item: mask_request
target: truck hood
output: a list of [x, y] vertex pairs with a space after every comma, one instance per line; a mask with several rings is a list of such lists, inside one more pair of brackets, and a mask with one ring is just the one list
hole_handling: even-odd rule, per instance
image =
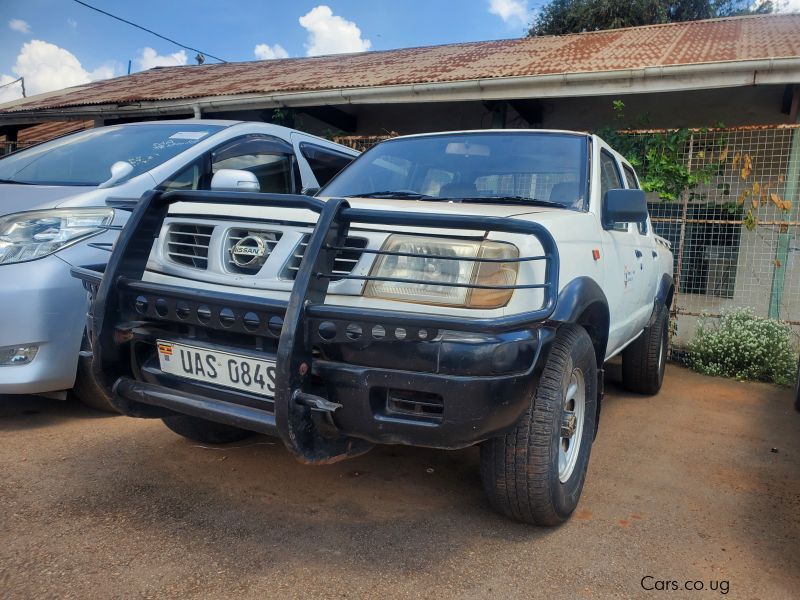
[[[545, 207], [489, 203], [485, 204], [383, 199], [361, 198], [348, 198], [349, 205], [356, 208], [391, 211], [465, 215], [492, 217], [516, 217], [535, 214], [544, 215], [575, 214], [570, 210]], [[270, 207], [269, 212], [269, 219], [283, 220], [313, 224], [317, 219], [317, 215], [310, 211], [295, 209]], [[219, 216], [220, 205], [196, 203], [177, 203], [170, 210], [171, 215], [182, 214]], [[247, 219], [264, 219], [264, 211], [261, 207], [231, 204], [224, 207], [226, 216]], [[328, 200], [323, 196], [320, 200]]]
[[84, 195], [97, 189], [93, 186], [53, 186], [6, 184], [0, 184], [0, 216], [23, 211], [54, 208], [58, 206], [63, 202]]

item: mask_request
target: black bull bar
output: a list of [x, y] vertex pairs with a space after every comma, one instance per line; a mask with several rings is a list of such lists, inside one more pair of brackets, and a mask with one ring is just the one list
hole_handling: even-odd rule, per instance
[[[507, 218], [377, 210], [351, 207], [345, 198], [335, 198], [324, 201], [309, 196], [195, 191], [168, 192], [152, 191], [141, 198], [116, 243], [102, 277], [94, 267], [72, 269], [72, 274], [94, 293], [88, 323], [94, 355], [93, 374], [104, 387], [131, 400], [149, 392], [161, 396], [160, 407], [170, 406], [171, 391], [134, 380], [121, 364], [127, 362], [121, 350], [125, 342], [119, 327], [126, 309], [123, 304], [132, 291], [157, 290], [165, 294], [181, 292], [213, 306], [224, 300], [228, 305], [254, 307], [282, 317], [277, 346], [274, 407], [275, 429], [289, 450], [302, 461], [310, 463], [327, 462], [363, 452], [361, 440], [334, 434], [320, 426], [319, 412], [336, 410], [327, 401], [308, 390], [312, 367], [312, 323], [329, 322], [336, 324], [335, 336], [344, 336], [348, 323], [363, 325], [400, 326], [416, 332], [424, 330], [430, 340], [441, 330], [493, 334], [523, 329], [552, 316], [558, 295], [559, 261], [557, 246], [549, 231], [537, 223]], [[458, 287], [500, 289], [543, 289], [543, 303], [538, 309], [496, 318], [467, 318], [458, 316], [429, 314], [413, 310], [397, 311], [325, 304], [330, 279], [377, 280], [371, 276], [332, 274], [335, 256], [344, 248], [351, 223], [372, 225], [432, 228], [444, 232], [455, 229], [533, 235], [543, 247], [543, 254], [510, 259], [434, 257], [426, 257], [473, 262], [508, 262], [545, 261], [544, 282], [501, 286], [449, 283]], [[306, 249], [288, 301], [165, 286], [142, 281], [154, 240], [158, 237], [170, 206], [179, 202], [281, 208], [306, 209], [319, 215]], [[415, 254], [368, 249], [368, 253], [415, 257]], [[431, 281], [388, 278], [403, 283], [427, 283]], [[239, 423], [247, 425], [247, 410], [243, 408]], [[202, 396], [183, 400], [203, 403]], [[136, 415], [136, 407], [129, 408], [126, 413]]]

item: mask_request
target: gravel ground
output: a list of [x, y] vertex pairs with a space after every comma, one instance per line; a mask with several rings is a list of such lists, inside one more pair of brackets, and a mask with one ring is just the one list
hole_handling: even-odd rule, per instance
[[[493, 513], [481, 493], [476, 449], [451, 452], [385, 446], [357, 459], [327, 467], [299, 466], [276, 441], [263, 436], [225, 447], [202, 447], [172, 434], [160, 422], [106, 416], [73, 403], [30, 397], [0, 397], [0, 595], [5, 598], [106, 598], [423, 597], [427, 598], [544, 597], [602, 598], [613, 597], [699, 598], [719, 596], [772, 599], [800, 597], [800, 413], [794, 412], [789, 390], [705, 377], [671, 366], [661, 394], [654, 398], [635, 397], [610, 384], [581, 504], [570, 522], [551, 531], [517, 524]], [[643, 591], [644, 586], [660, 588], [658, 581], [676, 581], [679, 591]], [[685, 581], [698, 581], [705, 591], [684, 591]]]

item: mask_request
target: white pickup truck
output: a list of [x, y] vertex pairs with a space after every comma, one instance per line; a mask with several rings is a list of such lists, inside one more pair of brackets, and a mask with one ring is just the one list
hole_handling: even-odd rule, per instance
[[200, 442], [231, 442], [257, 431], [278, 436], [300, 461], [317, 465], [364, 453], [375, 444], [404, 444], [449, 449], [480, 444], [482, 480], [493, 507], [520, 521], [552, 526], [567, 519], [578, 503], [600, 414], [604, 362], [622, 353], [624, 384], [633, 391], [654, 395], [661, 386], [665, 366], [673, 258], [667, 242], [653, 234], [643, 193], [629, 163], [597, 136], [564, 131], [488, 130], [399, 137], [374, 146], [333, 179], [316, 197], [210, 192], [154, 192], [139, 203], [118, 242], [104, 275], [85, 269], [73, 270], [94, 294], [90, 316], [96, 377], [121, 412], [136, 417], [162, 418], [171, 430]]

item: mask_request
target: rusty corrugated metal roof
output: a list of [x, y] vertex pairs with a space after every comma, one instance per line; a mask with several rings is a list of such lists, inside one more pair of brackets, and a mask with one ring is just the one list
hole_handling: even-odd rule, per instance
[[480, 79], [607, 71], [651, 67], [795, 57], [800, 57], [800, 14], [762, 15], [647, 26], [569, 35], [468, 43], [318, 57], [160, 68], [51, 93], [41, 99], [33, 98], [2, 109], [2, 113], [103, 104], [123, 104], [132, 102], [187, 99], [257, 93], [281, 93], [474, 80]]
[[85, 120], [83, 121], [52, 121], [19, 130], [17, 137], [17, 141], [21, 143], [28, 143], [49, 140], [53, 138], [80, 130], [92, 128], [95, 122], [91, 120]]

